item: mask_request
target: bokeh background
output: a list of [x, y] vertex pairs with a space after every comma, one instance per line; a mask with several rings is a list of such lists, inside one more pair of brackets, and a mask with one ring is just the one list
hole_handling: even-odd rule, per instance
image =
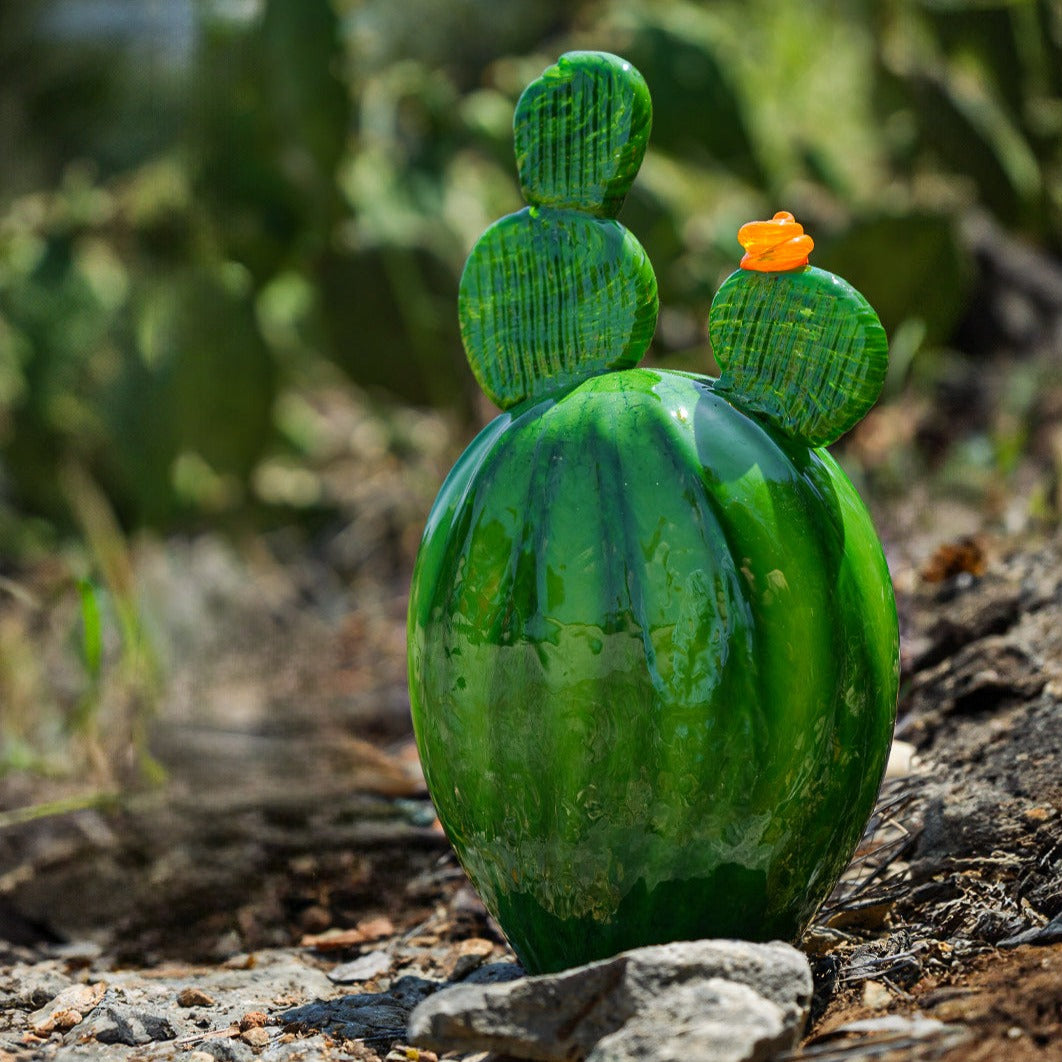
[[455, 309], [459, 274], [472, 243], [492, 220], [521, 206], [512, 153], [511, 111], [522, 88], [565, 49], [598, 47], [628, 56], [647, 78], [656, 110], [650, 152], [620, 218], [646, 247], [659, 277], [662, 309], [651, 362], [714, 373], [704, 327], [713, 292], [740, 257], [734, 234], [741, 222], [788, 208], [816, 238], [815, 263], [844, 275], [876, 305], [891, 338], [891, 369], [882, 403], [836, 450], [875, 512], [900, 590], [943, 544], [969, 535], [1030, 533], [1058, 526], [1062, 453], [1062, 9], [1056, 0], [310, 0], [21, 0], [0, 4], [0, 793], [5, 825], [160, 781], [236, 732], [284, 741], [322, 712], [348, 741], [370, 741], [398, 756], [407, 738], [402, 619], [411, 562], [430, 501], [451, 461], [491, 411], [477, 393], [461, 351]]

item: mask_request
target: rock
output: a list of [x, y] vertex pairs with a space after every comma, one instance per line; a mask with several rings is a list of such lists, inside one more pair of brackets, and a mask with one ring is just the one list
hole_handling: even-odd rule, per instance
[[460, 942], [455, 950], [453, 959], [446, 970], [449, 980], [460, 981], [481, 966], [494, 950], [494, 942], [481, 938], [470, 938]]
[[464, 984], [493, 984], [513, 981], [524, 977], [525, 973], [520, 963], [500, 961], [480, 966], [462, 980]]
[[428, 995], [440, 988], [440, 983], [414, 976], [403, 976], [396, 981], [386, 993], [364, 993], [326, 1001], [318, 1001], [285, 1011], [278, 1016], [283, 1023], [327, 1032], [340, 1039], [355, 1040], [369, 1038], [396, 1039], [404, 1033], [410, 1011]]
[[21, 1009], [33, 1011], [43, 1008], [61, 992], [71, 985], [70, 978], [52, 966], [42, 964], [36, 967], [20, 964], [10, 968], [10, 979], [13, 983], [13, 1003]]
[[253, 1048], [261, 1048], [268, 1044], [271, 1038], [269, 1030], [261, 1026], [254, 1026], [241, 1033], [240, 1039], [245, 1043]]
[[862, 1001], [864, 1006], [871, 1010], [880, 1010], [886, 1008], [892, 1000], [892, 996], [885, 984], [877, 980], [869, 979], [863, 983], [863, 996]]
[[677, 987], [663, 993], [654, 1004], [599, 1041], [587, 1058], [587, 1062], [670, 1062], [674, 1059], [710, 1059], [714, 1062], [766, 1062], [794, 1045], [793, 1031], [785, 1027], [781, 1008], [745, 985], [716, 978]]
[[75, 1034], [79, 1039], [91, 1037], [102, 1043], [136, 1046], [154, 1042], [174, 1039], [177, 1034], [171, 1022], [164, 1016], [128, 1004], [104, 1002], [78, 1027]]
[[330, 971], [328, 975], [331, 981], [338, 984], [347, 984], [367, 981], [389, 970], [392, 964], [392, 956], [386, 951], [376, 950], [361, 956], [357, 959], [337, 966]]
[[214, 1062], [249, 1062], [253, 1057], [253, 1051], [246, 1043], [235, 1039], [215, 1039], [206, 1041], [199, 1046], [196, 1053], [203, 1053], [209, 1055]]
[[215, 1000], [211, 996], [201, 989], [189, 986], [183, 989], [178, 993], [177, 1000], [177, 1005], [183, 1008], [206, 1007], [215, 1006]]
[[46, 1005], [29, 1016], [29, 1026], [36, 1036], [46, 1036], [57, 1029], [64, 1031], [79, 1023], [83, 1019], [71, 1020], [74, 1014], [83, 1015], [88, 1014], [104, 998], [105, 988], [103, 983], [94, 984], [72, 984], [64, 988]]
[[68, 1008], [55, 1012], [52, 1016], [51, 1020], [54, 1029], [61, 1032], [65, 1032], [82, 1022], [84, 1015], [79, 1011], [72, 1008]]
[[1023, 945], [1046, 945], [1062, 942], [1062, 911], [1045, 925], [1030, 928], [1000, 941], [997, 947], [1004, 948], [1011, 948]]
[[[561, 1060], [584, 1058], [600, 1043], [601, 1059], [635, 1057], [612, 1052], [628, 1051], [618, 1033], [626, 1027], [631, 1042], [644, 1045], [670, 1028], [680, 1038], [706, 1045], [716, 1033], [715, 1022], [745, 1029], [746, 1052], [734, 1058], [760, 1058], [756, 1051], [790, 1048], [796, 1045], [808, 1014], [813, 984], [806, 957], [787, 944], [713, 940], [669, 944], [638, 949], [572, 970], [500, 984], [464, 984], [441, 991], [419, 1005], [410, 1017], [409, 1040], [437, 1051], [487, 1050], [526, 1059]], [[657, 1023], [664, 997], [669, 996], [668, 1017]], [[698, 1048], [689, 1057], [717, 1057]], [[675, 1053], [651, 1057], [682, 1057]], [[743, 1009], [737, 998], [750, 1005]]]

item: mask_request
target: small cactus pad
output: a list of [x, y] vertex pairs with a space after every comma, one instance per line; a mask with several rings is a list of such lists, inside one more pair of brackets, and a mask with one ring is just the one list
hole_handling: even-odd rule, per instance
[[483, 391], [502, 409], [555, 392], [601, 372], [635, 366], [648, 347], [654, 332], [658, 305], [655, 273], [640, 243], [619, 223], [572, 211], [528, 208], [499, 220], [486, 231], [474, 247], [460, 281], [459, 312], [462, 337], [471, 368]]
[[722, 284], [713, 301], [709, 316], [709, 333], [716, 359], [723, 370], [718, 387], [732, 392], [737, 402], [791, 436], [815, 447], [833, 442], [863, 418], [879, 396], [886, 375], [888, 359], [887, 337], [874, 310], [863, 296], [839, 276], [808, 266], [787, 272], [762, 272], [739, 269]]
[[650, 95], [644, 77], [624, 59], [605, 52], [568, 52], [526, 88], [518, 102], [514, 118], [516, 160], [524, 198], [531, 206], [575, 209], [601, 217], [615, 217], [641, 165], [651, 129], [652, 111]]

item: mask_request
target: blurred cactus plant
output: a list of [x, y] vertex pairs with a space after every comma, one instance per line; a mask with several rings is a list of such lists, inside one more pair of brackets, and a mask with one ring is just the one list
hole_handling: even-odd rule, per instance
[[662, 315], [649, 357], [672, 368], [702, 364], [708, 347], [701, 325], [713, 291], [729, 268], [731, 235], [740, 222], [786, 202], [816, 233], [820, 266], [844, 274], [876, 306], [887, 329], [923, 358], [950, 344], [967, 310], [977, 267], [960, 230], [971, 209], [985, 212], [1051, 254], [1062, 247], [1062, 14], [1052, 0], [888, 0], [884, 4], [739, 0], [577, 4], [423, 0], [398, 7], [381, 0], [265, 0], [253, 5], [189, 4], [190, 47], [144, 65], [133, 50], [57, 32], [65, 0], [0, 5], [0, 336], [0, 499], [22, 511], [61, 513], [55, 471], [64, 461], [81, 463], [98, 479], [127, 523], [168, 524], [203, 512], [238, 510], [253, 499], [253, 468], [267, 455], [289, 446], [275, 420], [276, 398], [330, 362], [363, 387], [418, 403], [476, 409], [452, 307], [465, 257], [488, 220], [519, 208], [508, 119], [521, 89], [547, 55], [569, 48], [603, 48], [632, 57], [658, 102], [654, 147], [627, 199], [625, 216], [656, 264]]

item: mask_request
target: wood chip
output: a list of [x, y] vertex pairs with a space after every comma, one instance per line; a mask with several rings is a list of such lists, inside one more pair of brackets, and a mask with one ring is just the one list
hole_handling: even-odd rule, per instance
[[363, 920], [351, 929], [332, 929], [320, 934], [305, 935], [301, 941], [301, 946], [322, 951], [342, 949], [393, 936], [396, 930], [393, 924], [385, 915]]

